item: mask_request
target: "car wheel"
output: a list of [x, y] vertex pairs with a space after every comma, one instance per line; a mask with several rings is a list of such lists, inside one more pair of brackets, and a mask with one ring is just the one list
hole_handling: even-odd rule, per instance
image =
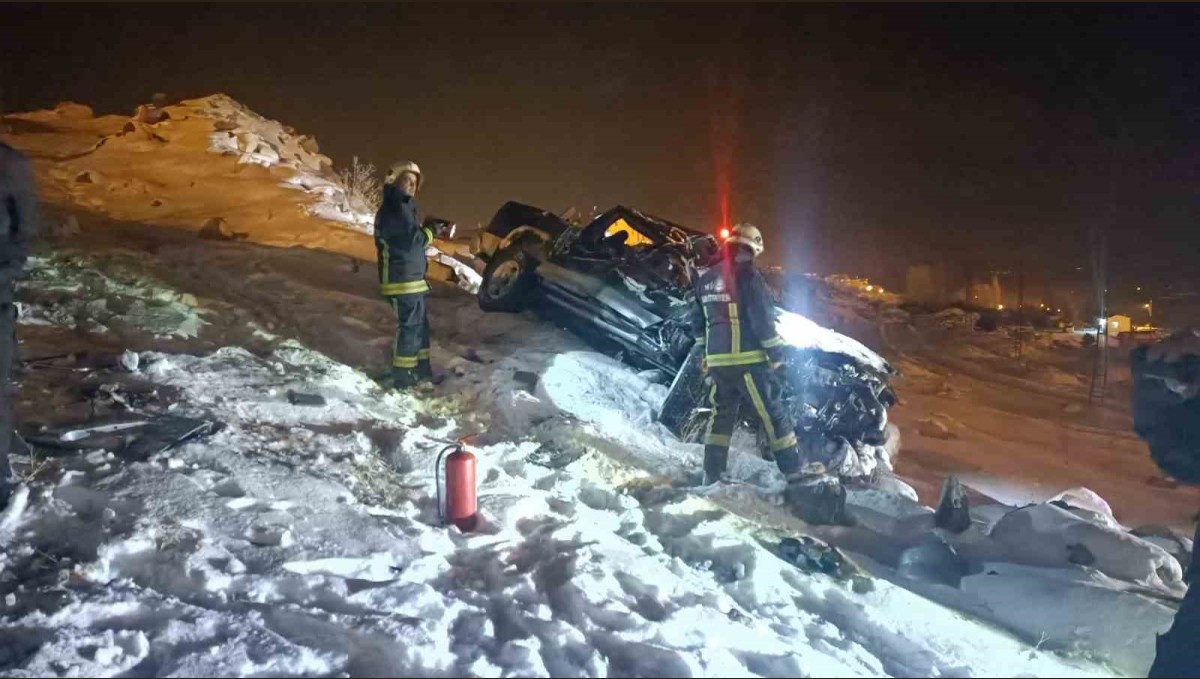
[[518, 243], [496, 251], [484, 271], [478, 295], [480, 308], [484, 311], [519, 312], [528, 306], [533, 291], [534, 281], [530, 265], [530, 259]]

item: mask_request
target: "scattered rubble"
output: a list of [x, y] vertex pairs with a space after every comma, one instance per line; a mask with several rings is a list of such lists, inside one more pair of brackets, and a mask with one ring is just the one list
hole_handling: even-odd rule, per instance
[[960, 481], [955, 476], [949, 476], [944, 481], [935, 515], [935, 525], [939, 528], [955, 533], [961, 533], [971, 526], [971, 519], [968, 499], [965, 491]]

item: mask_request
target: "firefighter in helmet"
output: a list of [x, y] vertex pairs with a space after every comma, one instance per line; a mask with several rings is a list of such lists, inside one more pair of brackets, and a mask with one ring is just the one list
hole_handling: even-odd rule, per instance
[[425, 250], [435, 235], [418, 220], [415, 196], [422, 183], [422, 174], [417, 164], [410, 161], [401, 161], [392, 165], [386, 177], [382, 203], [376, 215], [374, 225], [381, 293], [389, 301], [397, 315], [397, 329], [392, 364], [392, 379], [394, 388], [405, 389], [433, 380], [430, 362], [430, 341], [427, 314], [427, 298], [430, 288], [425, 279], [427, 267]]
[[776, 333], [774, 300], [761, 274], [754, 266], [754, 260], [765, 249], [759, 228], [747, 223], [735, 226], [725, 242], [718, 262], [700, 275], [697, 286], [698, 302], [703, 312], [696, 321], [697, 339], [705, 349], [704, 367], [709, 379], [710, 418], [705, 434], [704, 485], [719, 482], [726, 469], [731, 437], [745, 404], [751, 406], [762, 424], [777, 465], [789, 481], [826, 470], [801, 468], [793, 419], [782, 403], [780, 385], [773, 371], [782, 365], [784, 341]]

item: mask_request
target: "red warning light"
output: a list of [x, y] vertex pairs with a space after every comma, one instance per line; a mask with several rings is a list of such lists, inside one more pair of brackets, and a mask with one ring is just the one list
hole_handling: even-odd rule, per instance
[[722, 241], [726, 240], [730, 237], [731, 233], [730, 229], [726, 227], [720, 228], [719, 235]]

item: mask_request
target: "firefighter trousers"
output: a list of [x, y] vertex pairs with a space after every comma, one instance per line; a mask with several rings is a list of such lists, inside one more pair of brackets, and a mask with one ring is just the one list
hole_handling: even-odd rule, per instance
[[401, 387], [411, 386], [420, 381], [432, 379], [430, 360], [430, 340], [427, 313], [427, 293], [390, 296], [389, 299], [397, 316], [397, 330], [393, 353], [392, 370], [393, 380], [396, 386]]
[[785, 476], [797, 472], [800, 465], [793, 419], [784, 406], [780, 385], [765, 363], [754, 365], [710, 368], [709, 404], [711, 408], [710, 418], [704, 439], [705, 447], [704, 463], [706, 482], [714, 482], [726, 470], [728, 453], [732, 435], [741, 415], [743, 405], [749, 403], [759, 419], [768, 438], [768, 447], [773, 452], [777, 464]]

